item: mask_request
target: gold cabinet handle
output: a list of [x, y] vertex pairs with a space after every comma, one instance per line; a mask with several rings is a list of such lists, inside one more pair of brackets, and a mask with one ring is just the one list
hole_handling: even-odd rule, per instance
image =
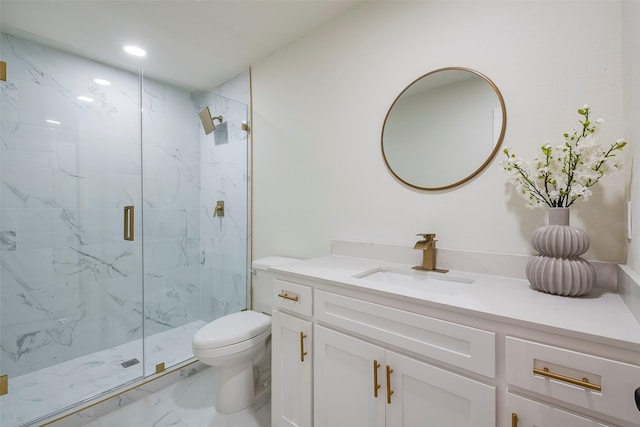
[[589, 389], [597, 391], [601, 391], [601, 386], [599, 385], [590, 383], [588, 379], [584, 378], [581, 380], [565, 376], [551, 372], [546, 366], [542, 369], [533, 368], [533, 373], [549, 378], [550, 378], [576, 385]]
[[297, 295], [292, 296], [287, 293], [288, 292], [282, 291], [279, 295], [278, 293], [278, 297], [289, 300], [297, 302], [299, 300], [299, 296]]
[[378, 382], [378, 368], [381, 366], [376, 359], [373, 362], [374, 388], [374, 397], [378, 398], [378, 391], [381, 387], [381, 386]]
[[301, 362], [304, 362], [304, 356], [308, 354], [304, 349], [304, 338], [308, 337], [307, 336], [304, 332], [300, 332], [300, 348]]
[[134, 241], [134, 206], [124, 206], [124, 240], [130, 241]]
[[513, 427], [517, 427], [518, 425], [518, 417], [516, 413], [512, 413], [512, 417], [511, 426]]
[[391, 396], [392, 396], [394, 392], [391, 388], [391, 373], [394, 372], [392, 368], [388, 365], [386, 367], [387, 393], [387, 403], [391, 405]]

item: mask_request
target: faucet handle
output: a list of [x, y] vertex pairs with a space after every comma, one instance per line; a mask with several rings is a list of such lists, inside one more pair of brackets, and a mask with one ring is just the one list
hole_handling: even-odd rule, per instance
[[434, 233], [420, 233], [415, 236], [420, 236], [424, 238], [425, 241], [428, 241], [435, 240], [436, 234]]

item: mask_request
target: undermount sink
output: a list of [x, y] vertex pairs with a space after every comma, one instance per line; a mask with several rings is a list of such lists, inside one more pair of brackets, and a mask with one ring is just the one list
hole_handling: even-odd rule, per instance
[[474, 280], [453, 275], [449, 273], [444, 273], [407, 269], [380, 267], [354, 275], [353, 277], [370, 280], [380, 283], [392, 285], [396, 285], [423, 286], [431, 284], [447, 284], [453, 282], [471, 284]]

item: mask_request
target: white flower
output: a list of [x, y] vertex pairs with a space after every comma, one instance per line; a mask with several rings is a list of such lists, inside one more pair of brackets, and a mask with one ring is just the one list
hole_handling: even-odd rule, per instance
[[508, 159], [501, 161], [502, 169], [511, 174], [510, 181], [514, 183], [517, 192], [522, 195], [529, 207], [569, 207], [578, 199], [588, 200], [592, 193], [589, 188], [597, 183], [603, 175], [622, 166], [621, 162], [616, 157], [615, 151], [622, 150], [626, 144], [625, 139], [618, 139], [605, 150], [601, 146], [595, 135], [604, 121], [599, 119], [592, 122], [589, 120], [590, 108], [587, 104], [577, 111], [584, 118], [580, 121], [582, 129], [576, 129], [564, 134], [565, 142], [555, 147], [548, 143], [544, 144], [541, 148], [543, 156], [535, 159], [530, 163], [518, 158], [507, 147], [503, 151]]

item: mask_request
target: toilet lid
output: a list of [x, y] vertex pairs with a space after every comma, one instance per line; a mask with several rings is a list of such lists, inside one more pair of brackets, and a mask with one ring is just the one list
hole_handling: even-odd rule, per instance
[[256, 336], [268, 329], [271, 323], [271, 318], [267, 315], [253, 311], [248, 310], [224, 316], [209, 323], [197, 331], [193, 339], [193, 347], [204, 349], [218, 348], [238, 343], [247, 340]]

